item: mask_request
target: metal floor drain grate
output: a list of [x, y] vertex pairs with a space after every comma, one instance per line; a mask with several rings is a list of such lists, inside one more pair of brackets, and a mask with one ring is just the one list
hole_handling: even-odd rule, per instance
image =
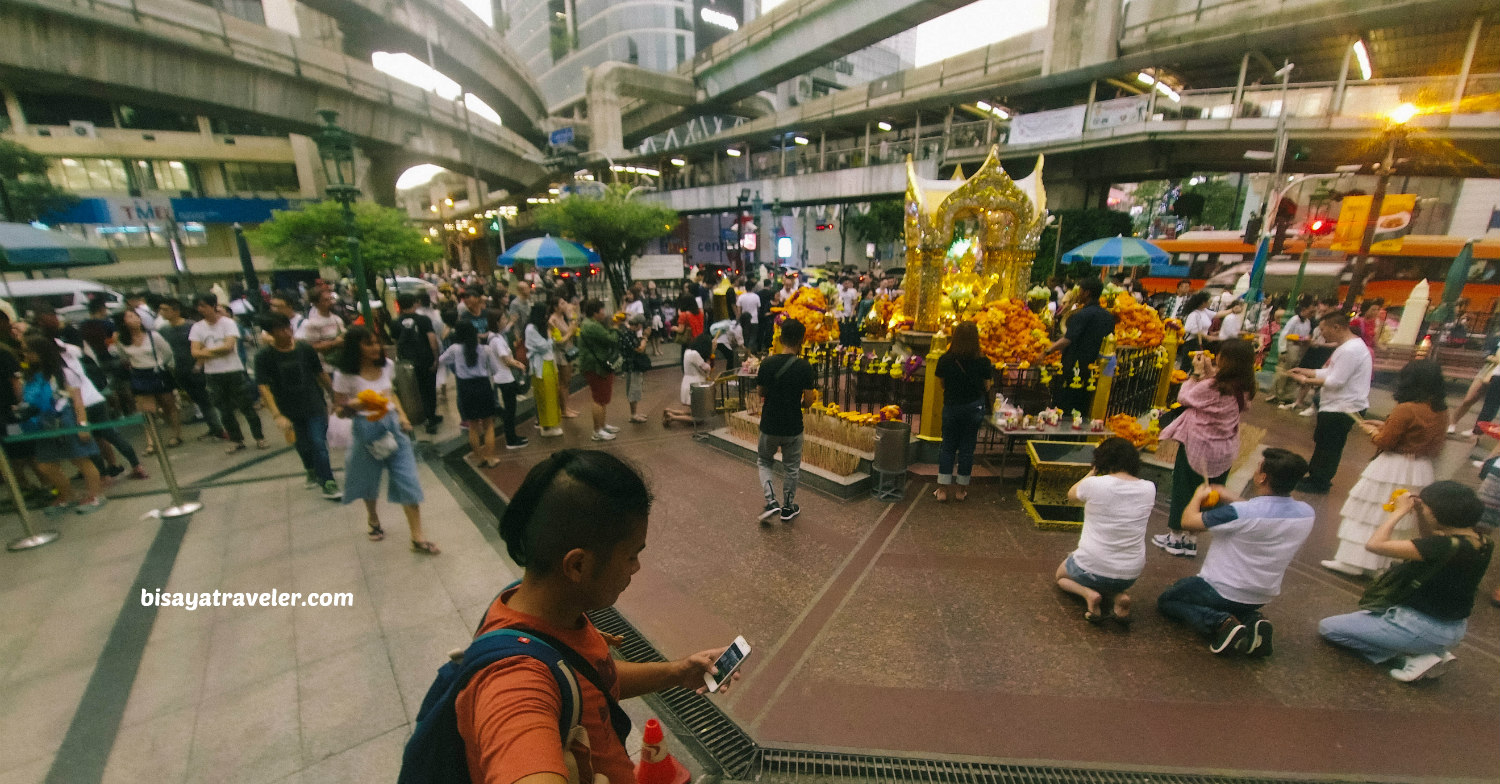
[[[869, 782], [956, 784], [1288, 784], [1315, 781], [1320, 777], [1296, 778], [1252, 777], [1105, 770], [1044, 766], [1036, 766], [761, 747], [709, 698], [687, 690], [675, 688], [657, 695], [670, 714], [664, 717], [689, 734], [720, 767], [725, 778], [743, 781], [845, 784], [850, 781]], [[591, 620], [602, 631], [625, 638], [619, 652], [630, 662], [658, 662], [666, 660], [640, 633], [613, 608], [589, 613]], [[1340, 784], [1360, 784], [1358, 779], [1339, 778]]]

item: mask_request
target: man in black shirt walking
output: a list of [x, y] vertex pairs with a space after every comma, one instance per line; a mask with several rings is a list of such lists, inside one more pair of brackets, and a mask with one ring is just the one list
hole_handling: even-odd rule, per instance
[[283, 315], [272, 313], [263, 320], [264, 328], [271, 336], [271, 343], [260, 350], [254, 360], [255, 373], [262, 400], [273, 417], [278, 428], [289, 434], [307, 473], [309, 485], [318, 487], [326, 499], [337, 500], [343, 496], [332, 474], [327, 443], [328, 409], [324, 391], [332, 392], [329, 377], [323, 370], [318, 353], [307, 343], [294, 340], [290, 320]]
[[411, 362], [426, 417], [425, 429], [429, 435], [435, 434], [442, 418], [437, 412], [437, 389], [436, 385], [437, 359], [440, 353], [437, 335], [430, 318], [416, 311], [417, 299], [413, 293], [403, 293], [397, 296], [399, 315], [393, 329], [397, 359]]
[[[782, 522], [790, 522], [801, 511], [795, 500], [803, 441], [802, 408], [813, 403], [816, 377], [812, 366], [798, 355], [806, 332], [804, 325], [795, 319], [782, 321], [778, 353], [762, 362], [757, 377], [757, 385], [763, 400], [758, 448], [758, 474], [767, 504], [758, 519], [764, 524], [779, 514]], [[778, 503], [773, 481], [772, 466], [779, 448], [785, 472], [782, 500]]]
[[[1053, 405], [1066, 413], [1078, 411], [1088, 418], [1094, 394], [1088, 387], [1094, 372], [1088, 367], [1097, 360], [1104, 341], [1115, 329], [1115, 316], [1098, 304], [1104, 286], [1097, 278], [1086, 278], [1078, 284], [1084, 305], [1067, 318], [1064, 336], [1053, 342], [1047, 353], [1061, 350], [1062, 371], [1054, 380]], [[1074, 386], [1075, 369], [1079, 385]]]

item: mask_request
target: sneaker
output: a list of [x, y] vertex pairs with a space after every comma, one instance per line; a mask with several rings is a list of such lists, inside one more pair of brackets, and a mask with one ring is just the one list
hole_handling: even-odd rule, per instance
[[1161, 549], [1166, 550], [1170, 546], [1175, 544], [1177, 537], [1176, 533], [1166, 533], [1153, 536], [1151, 539], [1152, 544]]
[[342, 499], [342, 492], [335, 480], [330, 480], [322, 485], [322, 497], [331, 500], [338, 500]]
[[594, 432], [591, 437], [593, 441], [609, 441], [614, 440], [618, 437], [613, 433], [612, 433], [602, 429], [601, 430]]
[[800, 506], [794, 503], [789, 503], [780, 507], [780, 518], [783, 523], [790, 522], [800, 514]]
[[511, 450], [521, 449], [529, 445], [529, 440], [525, 438], [518, 438], [518, 440], [514, 442], [508, 442], [506, 445], [506, 449]]
[[1292, 410], [1297, 408], [1295, 402], [1284, 403], [1277, 406], [1279, 410]]
[[1408, 683], [1423, 679], [1431, 679], [1439, 677], [1450, 663], [1456, 659], [1452, 654], [1445, 652], [1441, 654], [1421, 654], [1407, 657], [1403, 666], [1389, 671], [1390, 676], [1396, 680]]
[[1310, 417], [1314, 416], [1317, 412], [1316, 408], [1310, 406], [1299, 412], [1299, 416], [1306, 417]]
[[1224, 654], [1231, 651], [1244, 652], [1247, 638], [1247, 627], [1232, 616], [1220, 623], [1215, 632], [1213, 640], [1210, 644], [1209, 649], [1213, 654]]
[[107, 503], [108, 499], [102, 496], [97, 496], [78, 503], [74, 510], [77, 514], [82, 515], [90, 514], [101, 508]]
[[107, 467], [104, 474], [110, 478], [114, 478], [119, 476], [125, 472], [124, 467], [116, 465]]
[[766, 503], [763, 512], [758, 516], [758, 521], [762, 523], [768, 523], [773, 517], [778, 516], [781, 512], [781, 507], [774, 500]]
[[1280, 399], [1274, 395], [1270, 395], [1264, 398], [1264, 402], [1271, 403], [1279, 403]]
[[1450, 435], [1456, 434], [1456, 425], [1451, 424], [1446, 427], [1446, 433]]
[[133, 479], [142, 480], [149, 478], [149, 475], [147, 474], [142, 466], [138, 465], [132, 468], [129, 473], [129, 478]]
[[45, 507], [42, 511], [46, 517], [56, 517], [67, 513], [74, 507], [70, 504], [59, 501]]
[[605, 424], [602, 429], [610, 433], [619, 433], [620, 428], [616, 426], [608, 424]]
[[1273, 651], [1273, 625], [1267, 620], [1262, 618], [1256, 620], [1250, 630], [1248, 646], [1246, 652], [1247, 656], [1258, 658], [1269, 657]]
[[541, 428], [539, 434], [543, 437], [560, 437], [563, 435], [563, 431], [561, 427], [554, 427], [550, 428]]
[[1364, 570], [1360, 568], [1335, 559], [1320, 561], [1320, 565], [1326, 569], [1350, 576], [1357, 577], [1363, 576]]
[[313, 472], [309, 471], [305, 474], [304, 489], [315, 489], [321, 487], [321, 484], [316, 476]]
[[1197, 554], [1196, 537], [1191, 534], [1181, 534], [1175, 542], [1164, 548], [1168, 554], [1181, 557], [1195, 558]]

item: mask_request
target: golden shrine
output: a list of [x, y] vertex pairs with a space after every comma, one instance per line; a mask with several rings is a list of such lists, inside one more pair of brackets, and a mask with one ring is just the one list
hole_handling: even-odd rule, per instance
[[1040, 155], [1032, 175], [1015, 182], [1001, 167], [997, 146], [993, 148], [975, 175], [964, 180], [960, 169], [951, 181], [919, 179], [909, 157], [907, 166], [908, 180], [905, 209], [906, 270], [902, 311], [920, 334], [940, 331], [946, 310], [961, 311], [1003, 298], [1021, 298], [1029, 286], [1032, 264], [1047, 217], [1042, 179], [1043, 159]]

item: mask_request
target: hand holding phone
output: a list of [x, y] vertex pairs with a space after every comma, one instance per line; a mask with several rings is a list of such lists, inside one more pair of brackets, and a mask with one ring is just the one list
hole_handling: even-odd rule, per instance
[[709, 692], [717, 692], [724, 684], [728, 682], [750, 652], [751, 648], [743, 636], [737, 636], [734, 641], [714, 663], [714, 672], [703, 672], [703, 680]]

